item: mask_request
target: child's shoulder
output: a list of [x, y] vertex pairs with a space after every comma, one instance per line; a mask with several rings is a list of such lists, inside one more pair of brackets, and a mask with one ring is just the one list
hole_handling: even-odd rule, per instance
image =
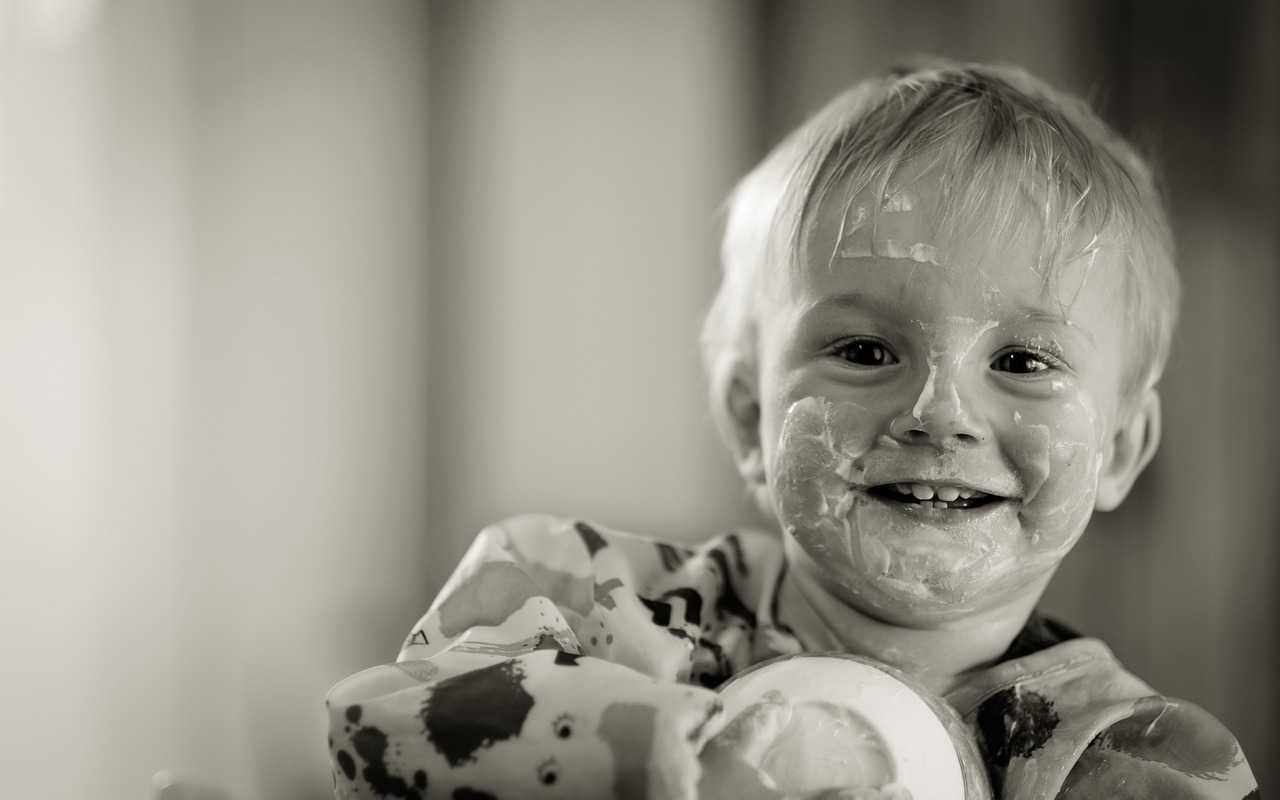
[[1162, 695], [1127, 670], [1102, 641], [1077, 635], [1050, 622], [1040, 647], [1018, 653], [989, 669], [974, 673], [947, 694], [948, 699], [977, 733], [998, 797], [1081, 797], [1114, 796], [1114, 788], [1125, 785], [1137, 793], [1129, 796], [1244, 798], [1257, 786], [1237, 740], [1221, 722], [1195, 704]]
[[621, 530], [579, 517], [570, 517], [541, 513], [528, 513], [510, 517], [485, 527], [479, 534], [464, 560], [511, 560], [523, 565], [534, 564], [575, 573], [611, 574], [629, 584], [659, 582], [679, 574], [701, 575], [708, 570], [715, 571], [721, 580], [750, 581], [763, 574], [774, 575], [781, 567], [783, 556], [781, 542], [777, 535], [757, 530], [737, 529], [710, 534], [696, 541], [666, 539], [645, 533]]

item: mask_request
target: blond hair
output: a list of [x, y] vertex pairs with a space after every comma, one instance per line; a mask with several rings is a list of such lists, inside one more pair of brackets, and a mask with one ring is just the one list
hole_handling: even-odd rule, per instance
[[[723, 279], [703, 325], [702, 348], [714, 405], [719, 405], [736, 368], [756, 369], [759, 302], [770, 269], [797, 269], [805, 260], [804, 245], [814, 212], [838, 187], [848, 187], [848, 198], [869, 190], [883, 197], [900, 166], [923, 163], [940, 177], [942, 202], [936, 218], [941, 239], [958, 236], [979, 221], [995, 240], [1020, 234], [1029, 225], [1038, 225], [1041, 238], [1039, 266], [1047, 283], [1053, 281], [1055, 266], [1105, 250], [1119, 252], [1126, 267], [1123, 288], [1135, 345], [1123, 385], [1126, 397], [1157, 382], [1166, 361], [1178, 309], [1179, 283], [1173, 264], [1173, 244], [1162, 202], [1149, 168], [1130, 146], [1104, 124], [1083, 101], [1058, 92], [1019, 68], [981, 65], [948, 65], [865, 80], [840, 95], [783, 140], [731, 193], [721, 252]], [[1037, 200], [1039, 220], [1017, 211], [1029, 194]]]

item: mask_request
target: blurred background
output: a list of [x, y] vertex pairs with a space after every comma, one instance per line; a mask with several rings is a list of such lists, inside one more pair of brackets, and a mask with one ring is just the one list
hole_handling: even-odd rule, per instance
[[1160, 689], [1210, 708], [1239, 736], [1264, 786], [1277, 784], [1280, 746], [1280, 510], [1270, 500], [1278, 470], [1277, 96], [1280, 17], [1274, 4], [991, 0], [983, 2], [340, 2], [332, 0], [0, 0], [0, 595], [3, 794], [23, 798], [147, 798], [173, 782], [167, 797], [320, 798], [329, 795], [323, 694], [341, 676], [394, 658], [401, 641], [482, 524], [534, 509], [587, 517], [607, 526], [690, 540], [756, 521], [708, 419], [696, 344], [699, 319], [717, 281], [718, 207], [732, 184], [785, 133], [842, 87], [915, 53], [1019, 63], [1058, 86], [1092, 98], [1105, 118], [1151, 153], [1167, 182], [1186, 290], [1183, 320], [1166, 380], [1163, 450], [1122, 510], [1099, 517], [1046, 596], [1045, 609], [1110, 644], [1131, 669]]

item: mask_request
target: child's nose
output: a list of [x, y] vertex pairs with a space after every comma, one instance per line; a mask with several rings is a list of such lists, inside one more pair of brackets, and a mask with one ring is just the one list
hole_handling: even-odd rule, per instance
[[932, 367], [910, 408], [906, 408], [891, 421], [889, 431], [891, 436], [902, 443], [913, 444], [931, 443], [936, 445], [959, 444], [975, 444], [986, 440], [987, 432], [962, 394], [961, 388], [953, 371]]

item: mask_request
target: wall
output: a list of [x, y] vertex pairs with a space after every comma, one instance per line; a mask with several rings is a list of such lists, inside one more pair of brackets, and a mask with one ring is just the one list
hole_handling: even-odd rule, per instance
[[424, 495], [429, 447], [423, 413], [429, 389], [425, 362], [427, 90], [422, 42], [426, 34], [425, 9], [414, 3], [380, 3], [375, 14], [345, 2], [246, 2], [192, 4], [191, 235], [195, 269], [190, 348], [184, 376], [190, 391], [184, 449], [188, 521], [179, 548], [178, 725], [179, 763], [231, 789], [236, 797], [317, 797], [328, 785], [322, 701], [327, 686], [398, 642], [418, 597], [429, 511]]
[[[6, 797], [134, 797], [145, 794], [152, 771], [171, 762], [176, 723], [169, 710], [175, 691], [175, 553], [180, 515], [177, 458], [181, 442], [182, 368], [189, 317], [185, 293], [192, 269], [184, 248], [182, 205], [185, 182], [180, 123], [182, 59], [176, 49], [182, 22], [176, 9], [153, 7], [144, 19], [129, 9], [109, 18], [93, 7], [53, 9], [0, 4], [0, 376], [0, 525], [5, 549], [0, 559], [0, 700], [8, 720], [0, 755]], [[145, 56], [124, 46], [121, 31], [151, 43]]]
[[697, 340], [700, 316], [716, 282], [717, 208], [750, 158], [751, 105], [746, 85], [751, 30], [740, 6], [727, 3], [612, 5], [584, 2], [537, 3], [434, 4], [432, 18], [432, 352], [431, 428], [436, 434], [429, 492], [434, 499], [432, 576], [438, 586], [481, 526], [508, 514], [533, 510], [584, 516], [604, 524], [681, 538], [699, 537], [751, 516], [730, 461], [716, 441], [704, 400]]
[[0, 347], [7, 387], [0, 395], [0, 509], [8, 553], [1, 561], [5, 649], [0, 689], [11, 724], [3, 737], [6, 797], [146, 797], [158, 771], [183, 781], [164, 797], [315, 798], [329, 793], [323, 696], [333, 681], [391, 653], [424, 595], [426, 441], [426, 122], [425, 7], [382, 1], [374, 14], [343, 2], [195, 3], [126, 0], [90, 8], [82, 28], [57, 21], [73, 3], [4, 4], [3, 187]]

